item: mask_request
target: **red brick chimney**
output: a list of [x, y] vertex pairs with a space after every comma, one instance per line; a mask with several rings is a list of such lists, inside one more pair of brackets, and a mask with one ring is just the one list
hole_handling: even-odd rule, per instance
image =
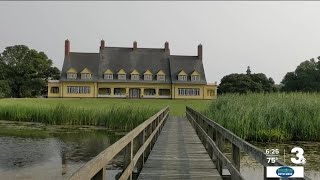
[[201, 61], [203, 57], [203, 51], [202, 46], [200, 43], [198, 46], [198, 57]]
[[137, 48], [137, 42], [135, 40], [133, 43], [133, 50], [136, 50]]
[[100, 50], [102, 50], [105, 46], [105, 42], [102, 38], [100, 45]]
[[169, 44], [166, 40], [164, 47], [165, 51], [169, 51]]
[[70, 42], [67, 38], [67, 40], [65, 40], [65, 57], [69, 56], [70, 50]]

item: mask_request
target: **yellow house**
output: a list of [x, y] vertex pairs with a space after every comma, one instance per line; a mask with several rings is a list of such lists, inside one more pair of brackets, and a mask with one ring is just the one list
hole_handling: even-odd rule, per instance
[[103, 39], [101, 42], [99, 53], [90, 53], [70, 52], [70, 40], [65, 40], [65, 57], [60, 80], [48, 81], [48, 97], [58, 97], [62, 98], [66, 97], [119, 98], [154, 98], [177, 99], [215, 99], [217, 95], [217, 85], [207, 83], [203, 66], [202, 51], [202, 45], [198, 46], [198, 56], [186, 56], [170, 55], [169, 42], [166, 42], [164, 48], [138, 48], [135, 41], [132, 48], [116, 47], [106, 47]]

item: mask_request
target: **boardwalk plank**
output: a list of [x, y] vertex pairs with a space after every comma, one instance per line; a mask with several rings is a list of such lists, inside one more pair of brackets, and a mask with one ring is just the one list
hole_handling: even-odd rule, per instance
[[180, 117], [169, 117], [152, 151], [138, 178], [140, 180], [145, 180], [149, 179], [156, 180], [162, 180], [167, 179], [171, 180], [182, 179], [201, 179], [205, 180], [209, 179], [214, 180], [222, 180], [214, 164], [210, 158], [201, 142], [187, 119]]

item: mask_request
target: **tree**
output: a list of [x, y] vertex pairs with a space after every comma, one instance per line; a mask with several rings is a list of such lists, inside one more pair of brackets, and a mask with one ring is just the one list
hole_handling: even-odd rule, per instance
[[275, 88], [274, 82], [272, 78], [268, 78], [265, 74], [261, 73], [253, 74], [251, 72], [250, 67], [248, 67], [246, 73], [247, 74], [232, 74], [224, 76], [221, 80], [221, 82], [218, 88], [219, 93], [237, 93], [258, 92], [271, 92], [276, 91], [276, 86]]
[[[320, 92], [320, 61], [316, 61], [313, 57], [312, 59], [304, 61], [298, 66], [294, 72], [289, 72], [286, 74], [281, 82], [283, 84], [282, 91], [290, 92], [291, 91], [315, 92]], [[317, 58], [320, 59], [320, 57]]]
[[5, 80], [0, 80], [0, 98], [2, 98], [9, 97], [11, 92], [10, 86], [9, 85], [7, 81]]
[[49, 78], [59, 79], [60, 74], [60, 70], [55, 67], [52, 67], [52, 61], [42, 52], [38, 52], [34, 49], [30, 49], [24, 45], [14, 45], [16, 46], [6, 47], [5, 49], [0, 55], [0, 68], [5, 70], [0, 74], [0, 78], [7, 80], [10, 87], [12, 97], [33, 97], [41, 95], [46, 89], [46, 85]]

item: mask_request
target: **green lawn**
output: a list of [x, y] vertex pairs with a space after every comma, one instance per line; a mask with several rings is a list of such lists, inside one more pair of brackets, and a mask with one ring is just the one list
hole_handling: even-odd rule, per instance
[[22, 99], [0, 99], [0, 106], [10, 105], [14, 105], [39, 106], [45, 107], [46, 106], [50, 106], [52, 107], [61, 104], [65, 105], [67, 107], [74, 107], [102, 109], [108, 109], [114, 107], [132, 106], [144, 108], [149, 107], [147, 108], [159, 109], [159, 110], [167, 106], [170, 106], [170, 114], [174, 116], [180, 116], [185, 115], [185, 106], [187, 105], [192, 107], [198, 110], [203, 110], [209, 106], [211, 100], [175, 100], [153, 99], [94, 99], [86, 98], [82, 99], [78, 98], [69, 98], [59, 99], [51, 98], [45, 99], [37, 98], [24, 98]]

